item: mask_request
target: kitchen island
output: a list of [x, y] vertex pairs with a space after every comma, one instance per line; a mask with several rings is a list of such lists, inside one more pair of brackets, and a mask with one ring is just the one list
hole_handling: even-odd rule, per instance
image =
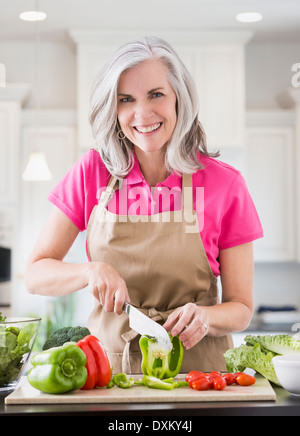
[[276, 394], [276, 401], [221, 402], [201, 403], [144, 403], [122, 404], [29, 404], [5, 405], [5, 397], [11, 392], [1, 393], [0, 416], [43, 416], [47, 415], [60, 416], [101, 416], [103, 425], [114, 425], [117, 416], [120, 423], [131, 418], [132, 422], [141, 420], [145, 424], [150, 423], [154, 420], [160, 420], [171, 419], [175, 421], [182, 420], [182, 417], [190, 417], [189, 421], [195, 422], [197, 426], [197, 417], [208, 416], [300, 416], [300, 398], [292, 396], [285, 390], [273, 385], [273, 388]]

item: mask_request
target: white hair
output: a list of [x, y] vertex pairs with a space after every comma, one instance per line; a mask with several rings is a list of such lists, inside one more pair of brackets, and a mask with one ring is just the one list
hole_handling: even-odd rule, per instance
[[170, 172], [175, 171], [179, 173], [192, 173], [202, 167], [197, 158], [199, 151], [207, 156], [215, 156], [219, 154], [209, 154], [207, 150], [205, 135], [198, 118], [198, 99], [195, 84], [190, 74], [172, 47], [162, 39], [155, 37], [145, 37], [141, 39], [124, 45], [118, 49], [96, 78], [92, 89], [90, 114], [89, 118], [97, 148], [105, 165], [111, 174], [118, 178], [123, 178], [129, 173], [133, 166], [133, 143], [126, 138], [120, 140], [117, 135], [120, 127], [117, 117], [117, 90], [120, 77], [123, 72], [145, 61], [152, 59], [164, 61], [169, 70], [169, 82], [176, 95], [177, 122], [171, 138], [166, 149], [165, 160], [166, 167]]

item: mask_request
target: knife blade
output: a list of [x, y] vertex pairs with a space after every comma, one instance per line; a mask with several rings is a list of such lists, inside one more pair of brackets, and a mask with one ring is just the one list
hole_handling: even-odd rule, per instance
[[169, 335], [165, 329], [161, 325], [156, 322], [152, 320], [130, 304], [125, 302], [123, 309], [129, 317], [129, 324], [132, 329], [137, 332], [141, 335], [145, 335], [150, 336], [156, 338], [159, 345], [171, 351], [172, 347]]

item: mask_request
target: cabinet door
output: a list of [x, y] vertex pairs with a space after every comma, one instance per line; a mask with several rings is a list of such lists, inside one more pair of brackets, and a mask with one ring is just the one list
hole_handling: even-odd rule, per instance
[[199, 47], [196, 51], [196, 60], [194, 69], [191, 70], [197, 85], [200, 104], [200, 111], [199, 116], [206, 132], [209, 149], [215, 150], [221, 148], [239, 149], [244, 147], [245, 143], [244, 133], [245, 123], [245, 103], [244, 80], [244, 47], [241, 45], [218, 45], [205, 46]]
[[17, 200], [17, 179], [19, 142], [19, 133], [20, 111], [19, 103], [15, 102], [10, 102], [0, 102], [0, 203], [15, 203]]
[[[51, 205], [47, 199], [51, 190], [59, 181], [71, 167], [76, 158], [75, 128], [67, 126], [40, 126], [38, 130], [39, 134], [39, 150], [45, 154], [48, 165], [53, 177], [50, 181], [33, 182], [27, 181], [23, 181], [20, 189], [19, 232], [20, 237], [19, 244], [19, 266], [21, 272], [36, 239], [51, 209]], [[32, 142], [36, 137], [36, 128], [27, 125], [23, 130], [22, 140], [23, 144], [22, 163], [22, 170], [27, 164]]]
[[296, 226], [295, 169], [293, 131], [292, 127], [252, 127], [247, 129], [246, 171], [245, 176], [250, 191], [258, 211], [264, 230], [264, 238], [255, 242], [255, 261], [294, 261], [296, 256], [295, 252], [296, 246], [295, 236], [296, 232]]
[[[22, 181], [20, 188], [20, 200], [18, 210], [18, 218], [14, 232], [15, 234], [15, 247], [14, 270], [15, 274], [12, 292], [12, 309], [13, 313], [25, 314], [32, 313], [43, 313], [47, 304], [47, 299], [42, 299], [35, 295], [30, 295], [26, 290], [23, 279], [26, 263], [38, 236], [52, 207], [50, 202], [47, 199], [51, 190], [71, 167], [77, 157], [75, 135], [76, 130], [73, 126], [53, 125], [40, 125], [38, 129], [39, 137], [39, 150], [44, 153], [50, 170], [53, 176], [52, 180], [48, 181], [35, 182], [29, 181]], [[37, 133], [37, 129], [30, 124], [23, 126], [21, 140], [22, 145], [21, 164], [21, 168], [23, 171], [27, 163], [32, 144], [36, 138]]]

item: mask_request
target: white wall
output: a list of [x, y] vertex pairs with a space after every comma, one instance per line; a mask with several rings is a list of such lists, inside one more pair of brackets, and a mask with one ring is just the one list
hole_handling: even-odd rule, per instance
[[[293, 64], [300, 62], [300, 44], [248, 44], [246, 51], [246, 102], [248, 110], [264, 109], [269, 110], [273, 110], [280, 109], [278, 96], [291, 86], [292, 77], [294, 73], [291, 70]], [[282, 306], [285, 305], [294, 305], [300, 308], [300, 265], [296, 263], [285, 263], [281, 264], [273, 263], [263, 264], [256, 265], [254, 287], [255, 306], [266, 305]]]
[[[300, 62], [300, 44], [255, 44], [250, 43], [246, 48], [246, 97], [247, 109], [279, 109], [279, 104], [276, 97], [291, 85], [292, 72], [291, 68], [294, 63]], [[42, 41], [40, 50], [41, 106], [48, 109], [76, 109], [76, 54], [75, 47], [68, 41], [53, 43]], [[34, 55], [35, 51], [33, 42], [8, 42], [0, 41], [0, 63], [6, 64], [7, 76], [7, 82], [34, 82]], [[31, 98], [25, 103], [25, 108], [33, 107], [33, 99]]]
[[249, 44], [246, 49], [246, 95], [247, 109], [276, 109], [280, 108], [277, 98], [280, 94], [290, 87], [293, 74], [291, 71], [292, 65], [300, 62], [300, 41], [299, 44]]
[[[39, 76], [40, 84], [40, 104], [42, 108], [53, 109], [76, 109], [76, 56], [75, 47], [68, 41], [58, 43], [42, 42], [41, 45], [39, 58], [40, 72]], [[36, 80], [35, 68], [36, 64], [35, 55], [35, 46], [33, 42], [27, 41], [24, 42], [20, 41], [6, 42], [0, 41], [0, 62], [6, 66], [6, 79], [7, 83], [29, 83], [34, 84]], [[35, 103], [32, 92], [23, 107], [30, 108], [34, 107]]]
[[268, 263], [264, 264], [257, 264], [255, 267], [255, 278], [254, 282], [255, 296], [255, 306], [269, 306], [271, 305], [279, 307], [290, 305], [294, 305], [300, 308], [300, 294], [299, 290], [300, 286], [300, 265], [295, 263], [271, 264]]

